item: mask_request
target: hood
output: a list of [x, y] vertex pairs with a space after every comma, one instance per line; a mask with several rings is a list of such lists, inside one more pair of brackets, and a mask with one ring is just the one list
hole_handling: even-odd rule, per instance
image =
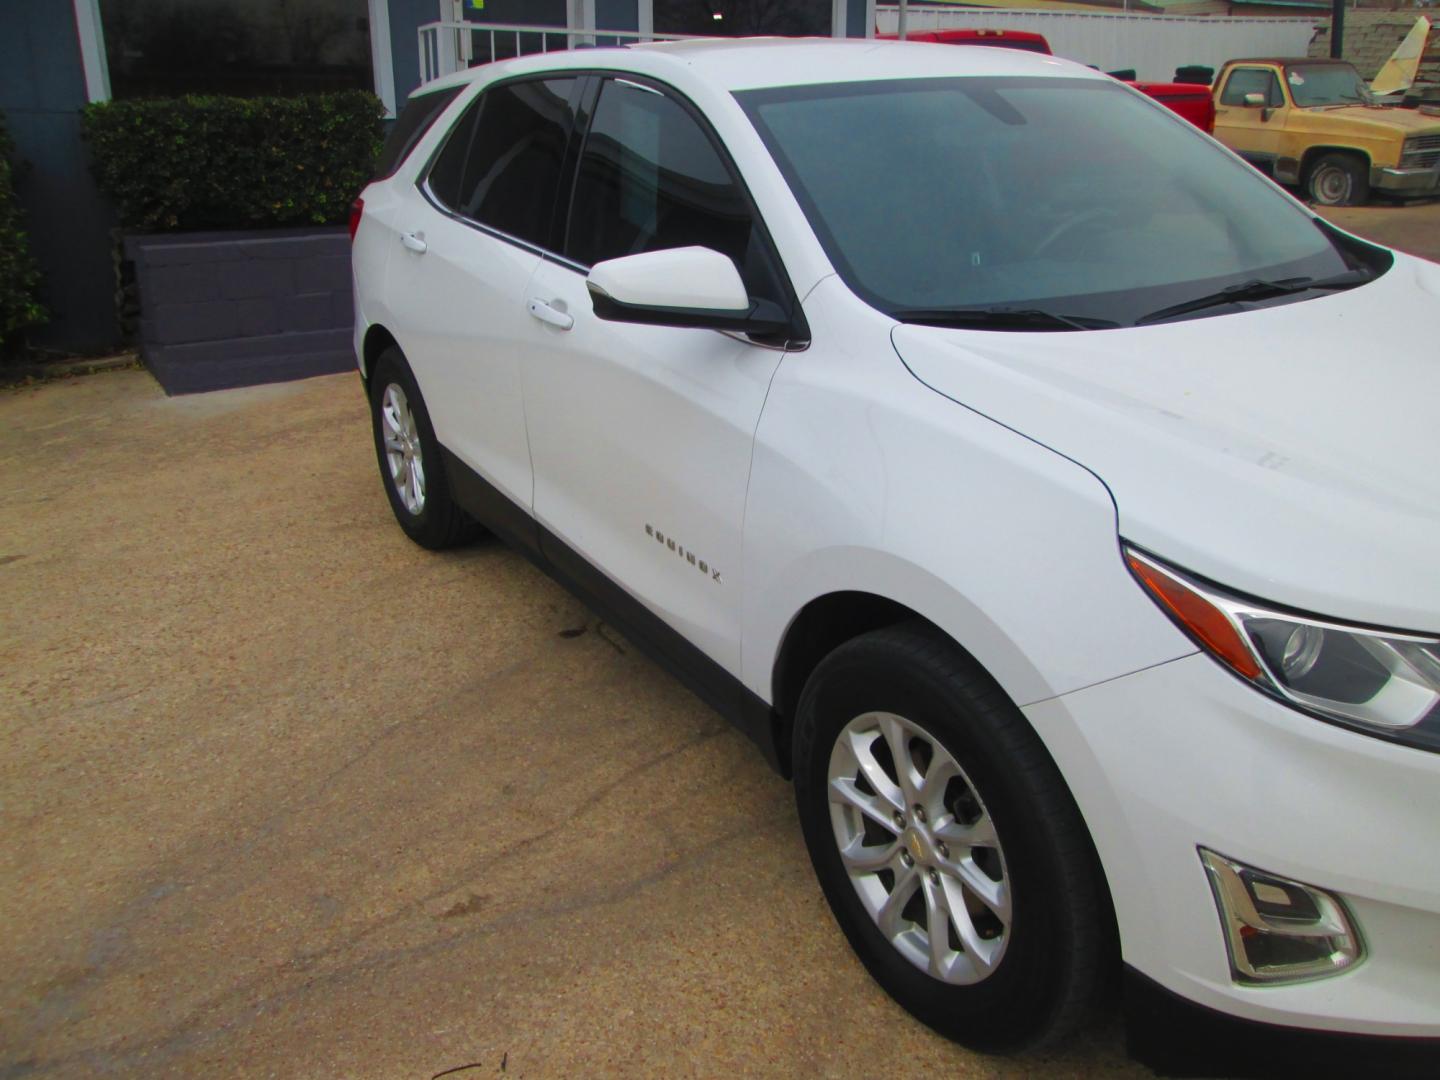
[[[1388, 106], [1349, 105], [1336, 107], [1326, 106], [1296, 110], [1310, 122], [1303, 127], [1319, 131], [1363, 131], [1387, 137], [1398, 131], [1405, 136], [1425, 134], [1440, 135], [1440, 119], [1421, 113], [1417, 110]], [[1296, 127], [1293, 122], [1288, 126]]]
[[1440, 265], [1396, 254], [1392, 268], [1376, 281], [1349, 291], [1247, 312], [1111, 331], [1016, 333], [898, 325], [892, 343], [909, 370], [927, 386], [1061, 453], [1093, 472], [1113, 493], [1121, 535], [1163, 558], [1233, 589], [1329, 617], [1423, 632], [1440, 630]]

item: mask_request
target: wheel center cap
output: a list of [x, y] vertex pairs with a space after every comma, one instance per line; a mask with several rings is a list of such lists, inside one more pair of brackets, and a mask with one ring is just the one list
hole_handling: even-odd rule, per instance
[[928, 862], [930, 853], [928, 844], [920, 832], [913, 828], [906, 830], [903, 841], [904, 845], [916, 862]]

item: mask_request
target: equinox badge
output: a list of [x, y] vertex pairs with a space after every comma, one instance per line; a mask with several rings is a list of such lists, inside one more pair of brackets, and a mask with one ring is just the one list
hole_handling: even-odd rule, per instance
[[646, 534], [651, 537], [691, 565], [695, 567], [703, 574], [708, 574], [713, 582], [724, 584], [724, 580], [720, 571], [707, 563], [707, 561], [697, 557], [695, 553], [678, 544], [673, 537], [668, 537], [648, 523], [645, 527]]

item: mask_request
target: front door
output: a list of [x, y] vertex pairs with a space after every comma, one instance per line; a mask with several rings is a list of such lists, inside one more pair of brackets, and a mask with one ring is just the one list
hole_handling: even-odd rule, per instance
[[623, 589], [718, 664], [738, 676], [742, 529], [754, 434], [781, 351], [721, 332], [602, 322], [593, 313], [585, 282], [587, 268], [603, 259], [690, 245], [708, 246], [733, 258], [751, 294], [788, 305], [777, 262], [730, 164], [697, 116], [665, 91], [630, 79], [603, 80], [579, 165], [562, 260], [542, 261], [530, 283], [529, 298], [536, 306], [524, 377], [538, 521], [557, 538], [546, 553], [562, 567], [578, 558]]
[[[1268, 170], [1272, 168], [1280, 151], [1287, 109], [1285, 96], [1275, 69], [1267, 67], [1237, 66], [1231, 69], [1222, 88], [1217, 106], [1215, 135], [1221, 142], [1253, 163]], [[1246, 104], [1246, 97], [1251, 94], [1263, 95], [1264, 105]]]

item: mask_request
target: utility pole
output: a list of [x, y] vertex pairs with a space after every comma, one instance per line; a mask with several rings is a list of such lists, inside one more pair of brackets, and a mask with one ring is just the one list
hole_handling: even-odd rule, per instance
[[1332, 22], [1330, 36], [1330, 57], [1338, 59], [1342, 57], [1343, 49], [1344, 16], [1345, 0], [1332, 0]]

